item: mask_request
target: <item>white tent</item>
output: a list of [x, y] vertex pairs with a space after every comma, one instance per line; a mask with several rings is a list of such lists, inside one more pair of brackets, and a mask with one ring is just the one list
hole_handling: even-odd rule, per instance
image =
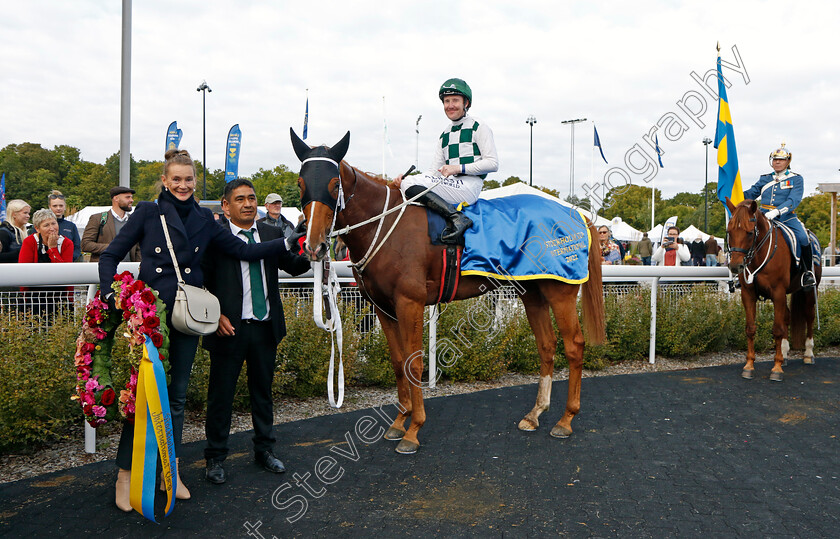
[[698, 237], [705, 242], [709, 237], [709, 235], [704, 233], [698, 229], [693, 225], [691, 225], [683, 231], [681, 231], [680, 235], [686, 243], [692, 242]]
[[648, 231], [648, 236], [651, 241], [655, 243], [659, 243], [661, 241], [663, 232], [663, 224], [657, 224], [652, 230]]
[[610, 225], [611, 233], [613, 238], [623, 241], [640, 241], [642, 238], [642, 233], [625, 222], [619, 217], [615, 217]]
[[[522, 194], [528, 194], [540, 196], [558, 203], [564, 206], [580, 210], [585, 215], [591, 219], [591, 215], [589, 211], [578, 207], [538, 189], [532, 187], [522, 182], [515, 182], [515, 183], [497, 188], [485, 190], [480, 193], [480, 198], [485, 199], [491, 199], [508, 196]], [[595, 221], [596, 226], [604, 225], [609, 226], [611, 225], [610, 221], [600, 216], [596, 216]]]

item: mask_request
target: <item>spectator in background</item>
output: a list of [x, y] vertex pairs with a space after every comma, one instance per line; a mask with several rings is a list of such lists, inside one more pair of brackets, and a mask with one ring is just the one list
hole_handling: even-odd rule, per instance
[[[73, 261], [73, 242], [59, 233], [59, 226], [54, 214], [50, 209], [39, 209], [33, 216], [33, 222], [35, 233], [25, 238], [19, 252], [19, 263], [61, 263]], [[24, 294], [25, 305], [36, 315], [50, 315], [54, 313], [56, 307], [70, 299], [65, 293], [60, 296], [54, 293], [67, 291], [72, 292], [73, 286], [68, 287], [38, 287], [36, 292]], [[21, 291], [26, 292], [31, 289], [21, 286]]]
[[273, 192], [266, 196], [264, 204], [266, 208], [267, 216], [256, 222], [261, 222], [281, 229], [283, 236], [287, 238], [294, 232], [295, 226], [287, 219], [283, 216], [281, 212], [283, 205], [282, 196]]
[[704, 264], [705, 254], [705, 246], [700, 237], [697, 237], [689, 246], [689, 250], [691, 255], [692, 261], [692, 266], [701, 266]]
[[74, 248], [72, 261], [79, 260], [81, 253], [81, 239], [79, 235], [78, 229], [74, 223], [65, 219], [64, 216], [66, 209], [66, 204], [64, 195], [60, 191], [54, 190], [48, 196], [48, 204], [49, 208], [53, 213], [57, 221], [59, 228], [59, 233], [72, 242]]
[[651, 257], [653, 253], [653, 244], [649, 237], [647, 233], [645, 232], [642, 239], [638, 245], [639, 256], [641, 257], [643, 265], [651, 265]]
[[609, 265], [620, 265], [622, 261], [620, 249], [618, 245], [610, 236], [610, 229], [603, 225], [598, 229], [601, 254], [602, 264]]
[[687, 247], [679, 241], [679, 229], [674, 226], [668, 229], [667, 234], [660, 245], [652, 255], [652, 260], [658, 264], [666, 266], [678, 266], [690, 259], [690, 253]]
[[714, 236], [709, 236], [709, 237], [704, 244], [704, 250], [706, 262], [706, 266], [717, 266], [717, 255], [720, 248]]
[[24, 201], [20, 199], [15, 199], [8, 202], [7, 207], [7, 218], [0, 226], [0, 263], [14, 263], [18, 262], [19, 254], [23, 242], [27, 235], [26, 227], [30, 217], [31, 207]]
[[[84, 230], [82, 241], [82, 251], [91, 254], [89, 262], [98, 262], [100, 256], [119, 232], [127, 221], [132, 208], [134, 190], [127, 187], [118, 186], [112, 188], [109, 192], [112, 204], [111, 209], [105, 212], [93, 214]], [[140, 262], [139, 245], [135, 245], [122, 261]]]

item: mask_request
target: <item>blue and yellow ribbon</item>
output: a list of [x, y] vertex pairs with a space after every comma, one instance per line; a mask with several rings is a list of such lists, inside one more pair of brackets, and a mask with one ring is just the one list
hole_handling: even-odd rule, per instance
[[157, 457], [159, 452], [162, 458], [163, 477], [167, 494], [165, 517], [174, 509], [176, 482], [172, 479], [178, 475], [165, 373], [156, 348], [147, 335], [139, 368], [135, 409], [135, 427], [131, 476], [130, 499], [131, 506], [149, 520], [155, 522], [154, 512], [155, 481]]

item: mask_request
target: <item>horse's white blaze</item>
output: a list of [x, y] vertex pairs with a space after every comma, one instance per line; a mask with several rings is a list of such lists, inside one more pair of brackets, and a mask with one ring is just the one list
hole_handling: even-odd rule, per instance
[[549, 409], [551, 394], [552, 377], [548, 375], [540, 377], [536, 406], [541, 411], [545, 411]]
[[787, 359], [790, 348], [790, 345], [788, 339], [784, 338], [781, 343], [781, 350], [783, 357], [783, 358]]
[[814, 352], [813, 350], [814, 342], [813, 338], [808, 338], [805, 342], [804, 362], [807, 364], [813, 364]]

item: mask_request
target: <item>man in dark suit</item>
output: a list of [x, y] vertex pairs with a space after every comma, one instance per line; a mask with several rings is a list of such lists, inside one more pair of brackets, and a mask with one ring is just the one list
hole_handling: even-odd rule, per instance
[[[206, 425], [206, 480], [219, 485], [227, 480], [222, 464], [228, 453], [227, 442], [230, 430], [233, 396], [243, 361], [247, 363], [247, 374], [253, 424], [255, 433], [253, 440], [256, 462], [269, 471], [279, 473], [285, 471], [284, 465], [274, 454], [272, 383], [277, 346], [286, 333], [283, 309], [278, 289], [278, 269], [297, 276], [311, 268], [308, 259], [285, 251], [278, 257], [255, 262], [240, 261], [212, 249], [206, 253], [202, 263], [206, 286], [219, 300], [222, 314], [217, 332], [204, 337], [202, 346], [210, 352], [210, 368]], [[229, 227], [231, 233], [247, 243], [257, 243], [283, 237], [279, 228], [254, 222], [257, 215], [257, 201], [252, 183], [244, 179], [236, 179], [226, 185], [222, 208], [230, 215], [229, 221], [221, 226]], [[297, 244], [297, 238], [287, 238], [287, 243]]]

